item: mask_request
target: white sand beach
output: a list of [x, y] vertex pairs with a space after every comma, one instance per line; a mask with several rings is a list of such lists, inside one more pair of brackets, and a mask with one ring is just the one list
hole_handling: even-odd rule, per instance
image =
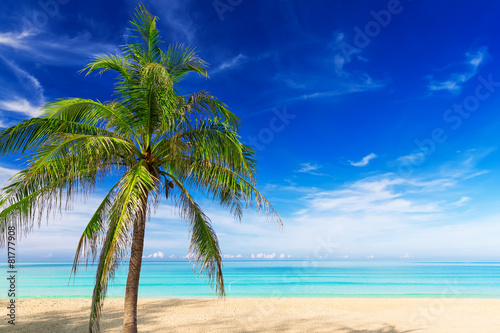
[[[139, 299], [139, 332], [222, 332], [226, 333], [239, 332], [308, 332], [379, 333], [427, 332], [444, 333], [450, 332], [479, 333], [500, 333], [500, 300], [480, 299], [455, 299], [445, 298], [423, 299], [329, 298], [266, 298], [254, 299]], [[17, 315], [15, 327], [9, 327], [5, 320], [0, 324], [0, 331], [25, 332], [73, 332], [86, 332], [91, 299], [20, 299], [17, 303]], [[123, 299], [106, 299], [101, 327], [103, 332], [122, 332]]]

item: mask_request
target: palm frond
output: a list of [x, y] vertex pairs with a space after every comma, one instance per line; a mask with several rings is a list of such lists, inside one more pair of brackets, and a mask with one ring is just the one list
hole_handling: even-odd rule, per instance
[[223, 124], [235, 130], [239, 130], [240, 119], [226, 108], [228, 107], [209, 93], [204, 91], [202, 91], [191, 94], [186, 102], [180, 106], [180, 110], [184, 111], [182, 115], [185, 117], [192, 117], [193, 120], [198, 121], [215, 121]]
[[204, 121], [196, 124], [195, 128], [179, 134], [180, 138], [189, 142], [191, 150], [188, 154], [196, 159], [209, 160], [219, 164], [227, 165], [232, 169], [254, 180], [257, 167], [254, 155], [255, 151], [250, 147], [241, 143], [236, 132], [232, 129], [223, 124], [213, 121]]
[[129, 81], [131, 77], [130, 68], [134, 65], [126, 57], [114, 55], [106, 54], [102, 54], [94, 57], [90, 63], [79, 72], [87, 72], [86, 75], [99, 70], [98, 74], [102, 74], [107, 71], [112, 70], [117, 72], [127, 81]]
[[99, 247], [105, 241], [102, 238], [105, 229], [105, 225], [108, 215], [108, 213], [113, 204], [113, 196], [116, 186], [114, 186], [105, 197], [91, 218], [83, 232], [78, 243], [72, 267], [72, 276], [76, 275], [81, 258], [85, 258], [86, 266], [91, 258], [93, 263], [97, 256]]
[[191, 240], [189, 250], [191, 255], [191, 259], [196, 263], [195, 269], [198, 269], [200, 273], [206, 274], [212, 287], [221, 296], [225, 295], [225, 292], [222, 269], [222, 258], [217, 237], [211, 225], [210, 220], [204, 213], [188, 191], [181, 182], [171, 174], [165, 173], [175, 184], [181, 190], [178, 198], [181, 211], [181, 216], [189, 222], [191, 231]]
[[142, 159], [138, 164], [129, 170], [118, 182], [113, 204], [109, 210], [108, 218], [107, 233], [101, 248], [99, 263], [96, 276], [96, 282], [93, 294], [89, 328], [93, 332], [99, 332], [99, 321], [103, 303], [107, 290], [109, 282], [113, 277], [117, 267], [128, 252], [134, 220], [138, 214], [143, 214], [143, 203], [148, 200], [149, 193], [153, 191], [158, 181], [152, 178]]
[[178, 82], [182, 80], [187, 73], [196, 72], [202, 76], [208, 78], [208, 74], [206, 70], [207, 63], [198, 57], [195, 47], [185, 47], [184, 44], [175, 44], [169, 46], [161, 61], [171, 76], [174, 82]]
[[5, 246], [5, 237], [8, 224], [15, 224], [21, 235], [22, 236], [30, 232], [36, 223], [40, 224], [43, 216], [48, 216], [50, 212], [58, 207], [61, 211], [61, 204], [68, 201], [75, 192], [71, 189], [75, 188], [77, 192], [83, 193], [92, 191], [99, 171], [99, 166], [93, 165], [80, 166], [72, 170], [66, 170], [66, 172], [60, 172], [59, 166], [64, 165], [64, 160], [59, 160], [54, 163], [48, 163], [42, 168], [37, 168], [36, 172], [28, 168], [18, 173], [11, 178], [8, 185], [3, 188], [0, 197], [0, 205], [3, 209], [0, 213], [0, 247]]
[[156, 21], [158, 18], [150, 14], [146, 9], [143, 4], [139, 4], [135, 14], [130, 22], [131, 26], [130, 31], [133, 33], [127, 37], [139, 39], [140, 43], [126, 45], [125, 50], [130, 52], [130, 46], [133, 45], [135, 50], [134, 55], [137, 62], [142, 65], [153, 62], [158, 62], [161, 58], [162, 54], [161, 47], [162, 42], [156, 25]]
[[105, 104], [93, 100], [76, 98], [71, 98], [67, 99], [61, 99], [47, 104], [42, 111], [42, 118], [57, 119], [73, 122], [87, 124], [111, 130], [115, 136], [128, 136], [132, 142], [138, 140], [133, 140], [135, 132], [136, 120], [133, 114], [119, 103], [113, 102]]
[[67, 121], [58, 119], [48, 119], [32, 118], [32, 119], [24, 121], [12, 127], [5, 129], [0, 132], [0, 155], [16, 153], [24, 153], [43, 144], [49, 144], [59, 139], [61, 134], [69, 133], [76, 134], [104, 135], [112, 137], [116, 137], [116, 135], [106, 130], [95, 126], [91, 124], [79, 123], [71, 121]]
[[199, 190], [230, 211], [240, 220], [244, 209], [251, 207], [282, 224], [280, 217], [272, 205], [256, 187], [257, 164], [254, 149], [240, 141], [239, 132], [240, 120], [226, 105], [206, 91], [183, 96], [176, 85], [192, 71], [207, 78], [207, 63], [199, 58], [195, 49], [181, 44], [171, 45], [164, 53], [157, 25], [158, 18], [151, 15], [141, 3], [131, 21], [130, 36], [133, 42], [122, 46], [122, 55], [98, 55], [82, 70], [87, 73], [113, 71], [119, 73], [113, 101], [104, 103], [88, 99], [72, 98], [59, 99], [44, 106], [41, 116], [0, 131], [0, 155], [21, 154], [25, 169], [13, 176], [0, 193], [0, 247], [5, 245], [7, 224], [14, 223], [22, 235], [30, 231], [37, 222], [54, 211], [68, 210], [75, 196], [80, 195], [85, 198], [95, 190], [95, 185], [110, 175], [118, 176], [119, 180], [106, 195], [89, 221], [81, 236], [77, 246], [71, 274], [76, 274], [81, 261], [98, 261], [89, 325], [90, 332], [99, 332], [99, 320], [107, 290], [119, 264], [131, 250], [131, 283], [127, 285], [128, 310], [135, 304], [145, 223], [151, 208], [158, 207], [161, 195], [174, 200], [182, 216], [189, 224], [191, 235], [189, 253], [195, 262], [195, 269], [206, 276], [219, 295], [225, 294], [222, 270], [222, 258], [217, 237], [208, 216], [204, 214], [190, 192], [192, 188]]

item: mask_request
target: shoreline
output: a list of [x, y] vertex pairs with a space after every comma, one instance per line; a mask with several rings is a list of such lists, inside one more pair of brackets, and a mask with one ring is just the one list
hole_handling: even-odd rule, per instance
[[[217, 296], [183, 297], [174, 296], [170, 297], [139, 297], [139, 299], [150, 300], [169, 300], [173, 299], [186, 300], [207, 300], [228, 299], [232, 299], [236, 300], [241, 299], [256, 299], [260, 300], [267, 299], [316, 299], [320, 300], [325, 299], [409, 299], [437, 299], [490, 300], [500, 300], [500, 294], [496, 295], [468, 294], [404, 294], [400, 295], [390, 294], [379, 294], [357, 295], [345, 294], [337, 295], [317, 296], [308, 294], [304, 296], [296, 295], [290, 296], [286, 295], [262, 296], [227, 296], [221, 298]], [[45, 300], [43, 299], [52, 300], [62, 299], [77, 300], [91, 300], [92, 296], [68, 296], [55, 296], [51, 297], [43, 296], [39, 297], [27, 296], [23, 296], [15, 297], [16, 300]], [[124, 296], [106, 296], [106, 299], [123, 299]], [[4, 301], [8, 301], [12, 298], [2, 296], [0, 298], [0, 302]]]
[[[437, 298], [236, 298], [214, 299], [210, 298], [182, 299], [177, 298], [165, 299], [140, 298], [138, 304], [138, 322], [140, 332], [243, 332], [325, 332], [402, 333], [414, 330], [420, 332], [500, 332], [500, 299], [474, 299], [435, 297]], [[0, 328], [15, 332], [86, 332], [91, 298], [18, 298], [16, 302], [16, 324], [14, 328], [3, 319]], [[101, 324], [103, 332], [122, 332], [123, 298], [107, 298], [104, 303], [103, 314]]]

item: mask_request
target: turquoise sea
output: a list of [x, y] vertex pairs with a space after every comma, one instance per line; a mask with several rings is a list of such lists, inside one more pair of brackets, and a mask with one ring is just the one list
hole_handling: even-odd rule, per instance
[[[223, 270], [226, 286], [227, 297], [448, 297], [471, 298], [500, 298], [500, 262], [412, 262], [404, 261], [396, 262], [374, 261], [225, 261]], [[92, 294], [95, 275], [95, 266], [82, 267], [74, 281], [70, 280], [71, 262], [55, 263], [34, 263], [17, 265], [17, 297], [88, 297]], [[205, 298], [216, 297], [204, 277], [200, 276], [193, 272], [191, 262], [144, 262], [140, 282], [140, 297], [151, 298]], [[109, 297], [122, 297], [124, 293], [128, 266], [124, 264], [117, 273], [113, 285], [108, 292]], [[1, 294], [0, 298], [7, 298], [7, 279], [2, 278], [0, 286]], [[7, 265], [0, 265], [0, 270], [7, 276]]]

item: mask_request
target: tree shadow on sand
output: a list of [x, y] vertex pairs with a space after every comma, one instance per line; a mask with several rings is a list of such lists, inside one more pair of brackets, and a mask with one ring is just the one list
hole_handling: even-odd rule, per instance
[[[16, 332], [29, 333], [33, 332], [56, 333], [72, 332], [70, 333], [88, 332], [88, 324], [90, 311], [90, 307], [84, 306], [75, 311], [71, 311], [51, 309], [50, 305], [43, 314], [31, 315], [26, 314], [28, 309], [20, 307], [16, 320], [16, 325], [0, 326], [0, 332], [8, 332]], [[180, 304], [187, 309], [193, 307], [197, 308], [201, 303], [208, 302], [203, 300], [177, 300], [173, 299], [168, 301], [149, 302], [145, 304], [140, 304], [138, 320], [140, 332], [149, 332], [148, 327], [158, 325], [164, 317], [167, 309], [179, 306]], [[106, 306], [105, 302], [100, 322], [101, 332], [121, 332], [123, 325], [123, 310], [121, 305], [117, 310], [116, 306]], [[201, 323], [194, 322], [195, 326], [203, 327]]]
[[[210, 300], [196, 299], [171, 299], [167, 300], [149, 301], [139, 305], [138, 327], [140, 332], [148, 333], [153, 332], [187, 332], [235, 333], [304, 332], [329, 333], [407, 333], [421, 331], [417, 329], [402, 330], [386, 323], [375, 329], [363, 329], [343, 326], [319, 316], [313, 319], [299, 318], [292, 320], [280, 320], [273, 316], [258, 317], [250, 311], [218, 317], [210, 315]], [[0, 326], [0, 331], [29, 333], [27, 332], [61, 333], [68, 332], [73, 333], [88, 332], [88, 318], [90, 309], [83, 305], [71, 312], [64, 309], [50, 309], [50, 305], [45, 313], [38, 313], [34, 316], [28, 314], [29, 308], [25, 315], [21, 307], [15, 326], [4, 330], [4, 325]], [[105, 303], [101, 320], [101, 332], [117, 333], [122, 331], [123, 319], [123, 310], [121, 306], [109, 306]], [[194, 314], [188, 320], [178, 321], [167, 321], [174, 314], [170, 311], [181, 306], [183, 311]], [[206, 307], [208, 311], [206, 316], [195, 315], [201, 307]]]
[[404, 331], [396, 329], [396, 327], [391, 325], [389, 325], [382, 328], [373, 330], [373, 329], [360, 330], [346, 327], [337, 330], [334, 332], [343, 333], [405, 333], [416, 332], [420, 329], [404, 330]]

